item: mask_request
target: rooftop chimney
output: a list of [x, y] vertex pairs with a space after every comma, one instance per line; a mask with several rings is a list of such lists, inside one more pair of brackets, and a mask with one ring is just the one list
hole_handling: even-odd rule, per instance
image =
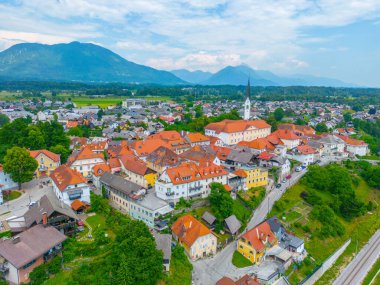
[[48, 219], [47, 212], [43, 212], [42, 215], [42, 223], [45, 227], [47, 225]]
[[15, 244], [19, 243], [20, 241], [20, 236], [14, 236], [12, 239], [12, 243]]

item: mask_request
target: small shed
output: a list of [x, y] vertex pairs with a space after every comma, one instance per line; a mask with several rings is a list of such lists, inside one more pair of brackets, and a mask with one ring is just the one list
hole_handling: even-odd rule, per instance
[[216, 219], [216, 217], [212, 215], [212, 214], [207, 211], [203, 214], [202, 219], [210, 226], [211, 226], [215, 223]]
[[232, 215], [225, 219], [224, 224], [226, 231], [230, 232], [233, 236], [234, 235], [237, 233], [241, 226], [241, 222], [237, 219], [235, 215]]

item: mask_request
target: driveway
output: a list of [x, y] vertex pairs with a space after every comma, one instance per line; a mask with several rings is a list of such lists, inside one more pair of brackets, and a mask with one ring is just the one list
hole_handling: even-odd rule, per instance
[[15, 216], [20, 216], [24, 214], [28, 209], [30, 202], [34, 201], [38, 201], [41, 197], [50, 191], [52, 191], [51, 184], [43, 185], [42, 182], [47, 181], [47, 177], [42, 179], [35, 179], [30, 182], [22, 184], [22, 190], [24, 193], [18, 198], [0, 205], [0, 220], [5, 220], [10, 217]]

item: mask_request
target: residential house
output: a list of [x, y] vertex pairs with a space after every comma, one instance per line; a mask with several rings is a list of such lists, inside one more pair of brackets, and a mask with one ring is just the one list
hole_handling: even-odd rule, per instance
[[271, 132], [271, 126], [263, 120], [225, 120], [215, 123], [208, 124], [205, 128], [205, 136], [215, 137], [219, 138], [223, 143], [225, 145], [235, 145], [242, 141], [251, 141], [255, 139], [260, 138], [267, 137]]
[[215, 154], [215, 153], [210, 146], [203, 146], [197, 145], [179, 155], [182, 159], [187, 161], [196, 163], [198, 165], [203, 164], [207, 162], [210, 162], [215, 164], [218, 165], [221, 163], [219, 159]]
[[30, 272], [35, 268], [56, 256], [62, 249], [62, 243], [66, 240], [66, 236], [53, 227], [39, 224], [9, 239], [0, 240], [0, 267], [3, 272], [4, 279], [12, 284], [21, 284], [30, 282], [29, 276]]
[[104, 163], [105, 164], [99, 164], [93, 167], [92, 172], [92, 182], [94, 186], [98, 189], [102, 189], [101, 188], [100, 178], [107, 172], [111, 172], [111, 168], [108, 164]]
[[253, 164], [255, 159], [258, 155], [260, 153], [258, 153], [254, 150], [247, 148], [238, 148], [236, 149], [232, 149], [229, 153], [224, 163], [223, 162], [224, 165], [232, 170], [238, 169], [244, 166], [252, 165]]
[[210, 145], [210, 138], [200, 133], [188, 133], [185, 135], [185, 139], [190, 143], [191, 147], [193, 147], [197, 145]]
[[[217, 281], [215, 285], [261, 285], [256, 276], [253, 277], [247, 274], [246, 275], [235, 281], [234, 281], [230, 278], [226, 276], [223, 277]], [[287, 283], [283, 284], [284, 285]]]
[[355, 139], [353, 139], [347, 136], [342, 135], [338, 135], [338, 137], [342, 139], [345, 142], [346, 146], [345, 148], [347, 152], [354, 154], [352, 155], [364, 156], [369, 154], [370, 153], [369, 149], [368, 144], [361, 140]]
[[288, 149], [292, 149], [299, 145], [301, 141], [301, 139], [294, 131], [286, 129], [279, 129], [277, 130], [268, 136], [268, 138], [271, 142], [271, 140], [279, 139]]
[[77, 171], [72, 169], [66, 165], [62, 165], [57, 168], [54, 171], [50, 176], [52, 183], [53, 191], [58, 199], [68, 205], [71, 205], [72, 202], [77, 199], [83, 202], [90, 204], [90, 188], [87, 183], [86, 179]]
[[171, 244], [172, 246], [171, 239], [172, 239], [170, 234], [165, 234], [155, 233], [154, 231], [153, 235], [155, 239], [157, 249], [162, 251], [163, 253], [163, 262], [164, 270], [169, 273], [170, 267], [170, 263], [172, 251], [171, 250]]
[[298, 146], [292, 150], [287, 153], [288, 158], [296, 160], [302, 163], [303, 166], [306, 166], [312, 164], [316, 161], [318, 152], [315, 149], [308, 145], [300, 145], [302, 146]]
[[44, 149], [40, 150], [37, 150], [29, 151], [31, 156], [37, 161], [38, 165], [37, 169], [35, 173], [35, 176], [39, 178], [40, 177], [49, 176], [60, 164], [60, 155]]
[[330, 156], [331, 155], [336, 155], [344, 152], [345, 146], [345, 142], [340, 138], [334, 135], [327, 134], [316, 140], [319, 143], [323, 145], [323, 147], [322, 154]]
[[121, 163], [122, 170], [126, 175], [126, 179], [137, 184], [146, 189], [153, 187], [155, 183], [157, 176], [157, 172], [148, 167], [145, 162], [134, 155], [124, 155], [119, 158]]
[[110, 173], [106, 173], [101, 177], [100, 181], [105, 187], [111, 206], [121, 211], [121, 212], [129, 214], [132, 218], [143, 221], [148, 227], [154, 228], [159, 217], [172, 211], [172, 209], [168, 203], [156, 197], [154, 192], [147, 192], [144, 188], [137, 184], [126, 180], [119, 176]]
[[275, 245], [277, 245], [278, 241], [274, 233], [270, 230], [270, 225], [265, 221], [242, 235], [238, 241], [237, 246], [237, 251], [241, 253], [245, 257], [253, 263], [260, 264], [263, 260], [266, 250], [269, 249]]
[[13, 181], [10, 176], [10, 175], [4, 172], [3, 167], [0, 163], [0, 204], [4, 203], [3, 202], [3, 191], [8, 190], [16, 189], [18, 187], [18, 183]]
[[239, 170], [243, 171], [246, 175], [246, 182], [245, 189], [250, 189], [255, 187], [266, 186], [268, 183], [268, 170], [254, 165], [248, 165], [241, 167]]
[[211, 163], [207, 163], [204, 165], [197, 165], [194, 163], [184, 163], [179, 166], [166, 169], [156, 182], [155, 189], [158, 197], [164, 200], [170, 200], [168, 201], [178, 202], [181, 197], [187, 199], [197, 197], [207, 197], [210, 192], [210, 188], [209, 184], [213, 182], [218, 182], [224, 185], [227, 184], [228, 173], [220, 166]]
[[172, 232], [174, 239], [184, 246], [186, 252], [192, 260], [195, 260], [216, 254], [217, 246], [217, 238], [213, 232], [200, 222], [191, 215], [186, 215], [179, 218], [173, 223], [172, 228]]
[[182, 160], [179, 155], [178, 155], [174, 152], [166, 147], [162, 146], [158, 148], [147, 156], [146, 155], [145, 160], [147, 164], [147, 166], [155, 171], [160, 175], [168, 168], [171, 168], [179, 165], [182, 161]]
[[85, 145], [82, 148], [75, 152], [70, 156], [68, 160], [68, 164], [72, 169], [77, 171], [82, 174], [85, 178], [91, 179], [92, 177], [92, 168], [97, 165], [106, 163], [105, 162], [103, 153], [97, 153], [92, 151], [91, 148]]
[[315, 130], [311, 127], [306, 125], [285, 124], [279, 124], [277, 128], [281, 130], [288, 130], [292, 131], [297, 135], [301, 137], [304, 136], [311, 136], [315, 134]]

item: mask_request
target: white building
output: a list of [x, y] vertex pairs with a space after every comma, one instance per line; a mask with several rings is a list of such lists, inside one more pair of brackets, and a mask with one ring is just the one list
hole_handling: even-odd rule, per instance
[[105, 162], [103, 153], [99, 153], [91, 150], [90, 146], [84, 146], [76, 153], [70, 156], [68, 160], [68, 164], [71, 168], [72, 169], [77, 171], [87, 178], [92, 178], [92, 170], [94, 166], [101, 164], [105, 164], [107, 162]]
[[166, 169], [158, 179], [155, 184], [156, 194], [160, 199], [176, 202], [181, 198], [187, 199], [197, 197], [207, 197], [210, 192], [210, 184], [213, 182], [220, 183], [226, 186], [228, 179], [228, 172], [223, 169], [223, 167], [210, 163], [207, 165], [199, 166], [194, 163], [183, 163], [182, 165], [172, 168]]
[[0, 204], [4, 203], [3, 202], [3, 195], [2, 191], [8, 190], [15, 189], [18, 187], [18, 184], [12, 180], [9, 174], [5, 173], [1, 164], [0, 165]]
[[75, 200], [79, 200], [86, 203], [90, 204], [90, 188], [85, 178], [78, 172], [72, 169], [66, 165], [60, 165], [50, 176], [52, 183], [53, 191], [59, 200], [64, 202], [65, 204], [70, 205]]
[[306, 166], [312, 164], [316, 159], [317, 151], [310, 146], [306, 145], [301, 145], [303, 146], [298, 146], [291, 151], [287, 153], [288, 158], [296, 160], [302, 163], [302, 165]]

